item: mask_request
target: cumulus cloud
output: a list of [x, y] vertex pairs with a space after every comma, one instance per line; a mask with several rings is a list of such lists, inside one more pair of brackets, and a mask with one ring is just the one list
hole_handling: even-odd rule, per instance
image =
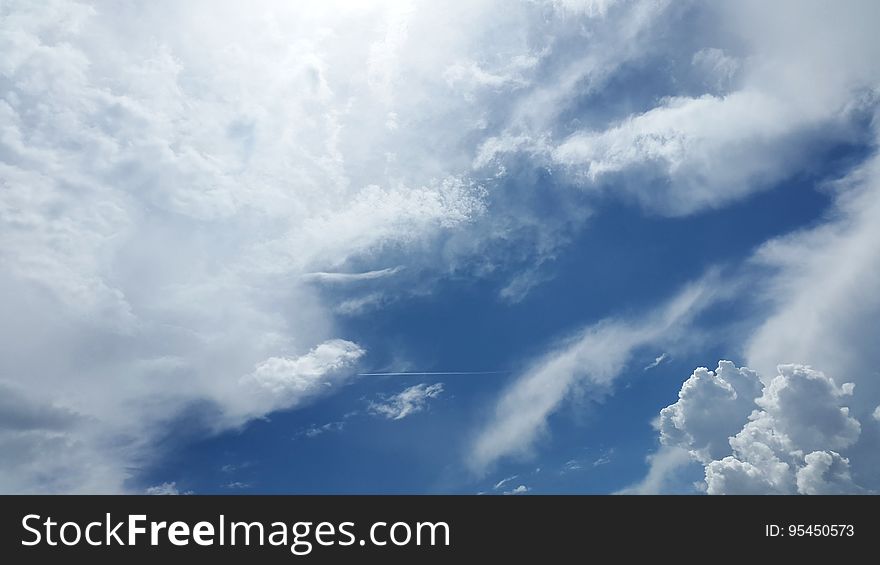
[[[808, 167], [818, 148], [857, 137], [857, 123], [866, 107], [864, 93], [875, 89], [880, 66], [876, 56], [876, 42], [870, 22], [880, 16], [875, 2], [854, 2], [841, 6], [812, 2], [726, 2], [695, 6], [656, 3], [627, 10], [601, 10], [621, 28], [620, 39], [629, 42], [614, 51], [597, 50], [577, 66], [573, 83], [558, 79], [550, 95], [558, 108], [602, 85], [622, 63], [659, 58], [670, 75], [690, 85], [690, 92], [671, 91], [632, 113], [584, 127], [554, 129], [558, 116], [552, 113], [513, 128], [487, 142], [478, 164], [490, 163], [512, 153], [538, 156], [585, 188], [623, 193], [652, 211], [679, 216], [718, 207], [767, 187]], [[697, 31], [699, 48], [687, 51], [683, 44], [666, 44], [660, 35], [688, 10], [699, 13], [706, 22], [720, 22]], [[816, 86], [814, 76], [823, 77]]]
[[[714, 372], [701, 367], [684, 383], [677, 402], [661, 411], [658, 425], [661, 443], [668, 449], [684, 450], [705, 466], [706, 491], [710, 494], [728, 494], [793, 493], [812, 494], [859, 492], [863, 489], [853, 482], [847, 455], [858, 441], [861, 431], [861, 423], [852, 417], [846, 405], [855, 393], [851, 382], [838, 386], [833, 380], [822, 373], [801, 365], [780, 365], [776, 375], [764, 385], [754, 371], [737, 367], [729, 361], [721, 361]], [[650, 475], [664, 476], [670, 472], [661, 465], [653, 463]]]
[[393, 420], [400, 420], [414, 414], [421, 412], [427, 408], [429, 401], [440, 396], [444, 390], [443, 383], [437, 383], [430, 385], [422, 383], [407, 388], [396, 394], [384, 397], [378, 401], [371, 401], [368, 406], [368, 410], [373, 414]]

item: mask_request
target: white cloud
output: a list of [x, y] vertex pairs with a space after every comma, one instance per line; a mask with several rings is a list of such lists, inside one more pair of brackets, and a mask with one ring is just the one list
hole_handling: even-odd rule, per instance
[[442, 382], [429, 385], [422, 383], [407, 388], [399, 393], [383, 398], [379, 401], [370, 401], [368, 408], [371, 413], [393, 420], [399, 420], [420, 412], [426, 409], [430, 400], [439, 397], [444, 390]]
[[552, 278], [549, 274], [542, 271], [543, 264], [537, 264], [524, 271], [513, 276], [507, 285], [500, 289], [498, 295], [501, 300], [514, 304], [521, 302], [531, 291], [535, 287]]
[[691, 463], [691, 455], [688, 450], [677, 447], [663, 446], [655, 453], [648, 456], [649, 471], [641, 481], [617, 492], [619, 494], [637, 495], [642, 494], [648, 495], [668, 493], [670, 485], [674, 480], [676, 472]]
[[343, 430], [345, 426], [345, 421], [334, 421], [319, 426], [313, 425], [304, 430], [298, 434], [310, 439], [312, 439], [328, 432], [339, 432]]
[[563, 466], [562, 473], [569, 472], [579, 471], [583, 469], [583, 466], [576, 460], [568, 460]]
[[391, 276], [401, 271], [403, 267], [398, 266], [396, 267], [357, 273], [325, 272], [317, 272], [304, 274], [302, 279], [323, 283], [339, 284], [350, 283], [380, 279]]
[[[755, 371], [735, 367], [730, 361], [721, 361], [715, 372], [700, 368], [685, 382], [677, 402], [661, 411], [659, 427], [661, 443], [667, 448], [685, 450], [705, 466], [706, 487], [709, 494], [799, 493], [804, 494], [855, 492], [862, 490], [852, 480], [849, 459], [845, 456], [860, 438], [861, 426], [844, 405], [855, 394], [852, 384], [837, 385], [822, 373], [800, 365], [780, 365], [777, 374], [764, 386]], [[666, 474], [661, 465], [653, 464], [648, 476]]]
[[700, 70], [705, 77], [705, 81], [718, 93], [727, 92], [731, 90], [742, 66], [742, 61], [725, 53], [723, 49], [713, 48], [707, 48], [699, 50], [693, 55], [692, 64]]
[[381, 292], [372, 292], [365, 295], [343, 301], [334, 308], [335, 313], [345, 316], [354, 316], [361, 315], [369, 311], [377, 308], [387, 300], [386, 295]]
[[[491, 273], [498, 263], [542, 264], [591, 213], [567, 200], [551, 223], [533, 209], [533, 181], [509, 183], [495, 174], [511, 160], [598, 185], [614, 175], [639, 181], [659, 177], [661, 189], [636, 181], [623, 190], [650, 207], [675, 215], [722, 204], [778, 179], [807, 160], [814, 137], [852, 139], [849, 118], [872, 103], [879, 60], [872, 50], [877, 3], [842, 5], [731, 2], [706, 8], [655, 2], [522, 2], [284, 4], [266, 1], [244, 4], [152, 2], [110, 10], [104, 4], [61, 0], [51, 3], [7, 2], [0, 25], [0, 233], [0, 312], [0, 366], [45, 421], [27, 424], [18, 407], [0, 404], [1, 491], [123, 492], [154, 453], [153, 445], [182, 414], [201, 413], [215, 432], [276, 409], [295, 406], [347, 379], [358, 345], [343, 346], [335, 316], [362, 314], [420, 286], [429, 289], [431, 280], [448, 272]], [[858, 209], [877, 203], [867, 196], [845, 208], [847, 219], [830, 233], [789, 291], [749, 359], [759, 369], [781, 358], [793, 327], [807, 332], [797, 347], [803, 359], [840, 376], [861, 365], [833, 343], [836, 330], [851, 342], [874, 316], [874, 227]], [[712, 82], [709, 93], [677, 92], [629, 115], [591, 113], [589, 101], [623, 65], [656, 57], [684, 62], [687, 86]], [[686, 47], [655, 40], [678, 35], [679, 9], [721, 10], [720, 25]], [[537, 395], [523, 438], [499, 441], [498, 457], [516, 443], [526, 445], [576, 377]], [[545, 274], [526, 270], [498, 293], [504, 300], [519, 301]], [[312, 285], [310, 281], [387, 283], [389, 287], [352, 296], [328, 296], [326, 286], [344, 292], [358, 284]], [[588, 370], [603, 383], [628, 354], [626, 344]], [[612, 323], [591, 339], [612, 339], [617, 332], [632, 344], [649, 341], [641, 331]], [[827, 303], [828, 327], [804, 323], [804, 306]], [[847, 319], [843, 298], [855, 290], [867, 306]], [[581, 124], [570, 115], [575, 108], [588, 108]], [[392, 278], [385, 265], [408, 265]], [[876, 385], [859, 376], [860, 391]], [[824, 270], [823, 255], [838, 268]]]
[[665, 445], [688, 446], [700, 460], [707, 462], [720, 457], [729, 451], [728, 438], [738, 432], [750, 414], [757, 408], [755, 400], [761, 393], [761, 384], [756, 373], [746, 368], [738, 369], [731, 361], [721, 361], [714, 372], [704, 368], [698, 368], [683, 384], [676, 403], [660, 411], [659, 428], [661, 440]]
[[799, 493], [808, 494], [850, 494], [861, 490], [853, 484], [849, 469], [849, 460], [832, 451], [817, 451], [805, 455], [805, 466], [799, 469], [796, 477], [797, 489]]
[[[634, 4], [608, 15], [619, 33], [619, 46], [593, 29], [598, 45], [584, 60], [572, 65], [542, 92], [541, 105], [535, 95], [524, 102], [541, 109], [522, 109], [524, 119], [485, 143], [476, 164], [481, 166], [503, 160], [505, 154], [531, 155], [584, 187], [606, 189], [636, 200], [650, 210], [670, 215], [681, 215], [723, 206], [810, 167], [817, 146], [858, 138], [856, 123], [864, 109], [874, 104], [865, 93], [875, 89], [880, 71], [873, 28], [869, 23], [880, 17], [880, 10], [874, 2], [853, 2], [834, 7], [824, 2], [776, 2], [772, 4], [748, 1], [685, 7], [663, 3]], [[676, 14], [691, 9], [719, 23], [717, 30], [710, 25], [693, 33], [705, 44], [691, 52], [672, 51], [664, 59], [669, 75], [693, 87], [687, 93], [658, 96], [654, 105], [586, 127], [559, 128], [558, 117], [570, 101], [585, 97], [602, 86], [621, 64], [660, 56], [657, 49], [683, 49], [681, 44], [663, 47], [662, 35], [675, 25]], [[683, 55], [692, 62], [689, 68], [674, 65]]]
[[614, 454], [614, 449], [610, 449], [598, 457], [594, 461], [593, 459], [592, 465], [594, 468], [599, 466], [606, 465], [612, 462]]
[[249, 462], [244, 462], [237, 464], [224, 464], [220, 469], [221, 472], [229, 474], [235, 473], [239, 471], [247, 469], [253, 466], [253, 463]]
[[252, 372], [241, 378], [240, 382], [243, 386], [242, 395], [252, 395], [242, 409], [254, 411], [245, 415], [251, 417], [278, 409], [294, 407], [304, 401], [326, 392], [354, 375], [353, 367], [359, 358], [366, 352], [356, 344], [343, 340], [330, 340], [319, 345], [300, 357], [273, 357], [259, 363]]
[[669, 359], [669, 355], [665, 352], [660, 355], [656, 357], [653, 361], [644, 367], [645, 371], [655, 368]]
[[502, 479], [493, 486], [493, 490], [498, 490], [514, 480], [518, 479], [518, 475], [515, 475]]
[[[760, 379], [752, 371], [719, 365], [724, 378], [699, 368], [683, 387], [678, 402], [662, 411], [661, 435], [669, 444], [685, 445], [707, 465], [706, 472], [709, 492], [854, 492], [880, 489], [879, 458], [876, 447], [880, 432], [869, 424], [880, 400], [880, 389], [875, 369], [880, 359], [873, 341], [880, 304], [875, 291], [880, 284], [880, 264], [877, 260], [880, 241], [875, 219], [880, 201], [880, 160], [875, 156], [831, 186], [836, 202], [825, 223], [763, 244], [751, 262], [758, 276], [771, 275], [765, 282], [752, 286], [760, 310], [757, 330], [748, 337], [745, 349], [749, 365], [757, 368]], [[823, 374], [784, 366], [777, 375], [776, 364], [780, 360], [805, 363], [823, 370]], [[783, 401], [786, 396], [800, 399], [795, 403]], [[755, 410], [750, 421], [743, 419]]]
[[[792, 162], [805, 166], [811, 147], [809, 143], [820, 127], [825, 127], [825, 140], [844, 140], [852, 134], [843, 127], [847, 124], [850, 98], [841, 98], [833, 108], [810, 108], [816, 114], [810, 114], [786, 97], [767, 93], [758, 89], [748, 88], [721, 96], [706, 94], [699, 97], [675, 97], [667, 99], [662, 105], [636, 116], [631, 116], [611, 128], [598, 132], [577, 133], [553, 149], [552, 159], [570, 170], [571, 174], [592, 185], [611, 179], [615, 188], [629, 191], [646, 206], [670, 215], [685, 214], [708, 208], [716, 208], [787, 177], [792, 173]], [[643, 190], [650, 183], [657, 187], [652, 191]]]
[[177, 487], [175, 482], [167, 482], [157, 485], [149, 487], [145, 490], [145, 494], [150, 495], [179, 495], [180, 493]]
[[241, 490], [248, 489], [252, 488], [253, 484], [238, 481], [234, 481], [224, 485], [223, 484], [224, 488], [231, 490]]
[[[471, 3], [456, 10], [425, 5], [414, 11], [400, 3], [295, 5], [261, 2], [247, 5], [161, 2], [110, 9], [98, 3], [61, 0], [47, 4], [8, 2], [0, 19], [0, 190], [0, 311], [0, 366], [43, 411], [44, 429], [1, 429], [0, 492], [117, 492], [126, 490], [144, 462], [155, 457], [154, 444], [182, 414], [202, 414], [210, 430], [219, 431], [275, 409], [295, 406], [346, 379], [360, 349], [337, 334], [334, 308], [351, 313], [382, 301], [344, 297], [335, 305], [308, 279], [375, 281], [397, 272], [375, 264], [412, 252], [437, 273], [456, 266], [479, 245], [446, 241], [453, 230], [466, 230], [487, 213], [485, 186], [467, 177], [477, 141], [457, 143], [480, 117], [472, 103], [450, 94], [442, 70], [468, 58], [480, 59], [469, 39], [494, 15], [490, 5]], [[522, 56], [521, 72], [528, 72], [531, 48], [521, 37], [491, 43]], [[0, 421], [23, 420], [19, 408], [4, 406]], [[524, 9], [509, 11], [506, 23], [519, 22]]]
[[[579, 38], [582, 30], [567, 11], [535, 18], [545, 7], [527, 3], [469, 2], [442, 6], [426, 3], [227, 4], [157, 2], [111, 10], [99, 3], [62, 0], [48, 4], [7, 2], [0, 24], [0, 124], [0, 253], [4, 266], [0, 279], [0, 356], [3, 374], [21, 384], [38, 404], [79, 416], [58, 429], [1, 432], [5, 454], [0, 491], [124, 491], [142, 463], [156, 456], [152, 446], [182, 414], [202, 414], [215, 432], [278, 408], [295, 406], [345, 378], [345, 369], [326, 359], [326, 376], [302, 368], [324, 344], [340, 343], [335, 316], [361, 314], [411, 290], [404, 284], [355, 296], [327, 296], [315, 282], [392, 282], [387, 264], [403, 264], [427, 286], [436, 275], [458, 270], [489, 273], [499, 259], [488, 252], [493, 245], [509, 247], [531, 262], [530, 240], [543, 256], [555, 250], [560, 223], [548, 224], [515, 196], [493, 197], [472, 165], [483, 142], [503, 127], [515, 98], [529, 97], [548, 57], [567, 67], [569, 54], [548, 49], [560, 36]], [[606, 15], [605, 2], [580, 13]], [[581, 221], [583, 213], [572, 211], [564, 222]], [[338, 359], [355, 362], [350, 350]], [[69, 470], [54, 473], [56, 461]]]
[[583, 387], [598, 395], [608, 392], [613, 382], [624, 368], [637, 348], [673, 340], [683, 332], [694, 315], [715, 299], [715, 294], [722, 285], [716, 283], [714, 275], [687, 287], [667, 303], [640, 318], [629, 320], [606, 320], [585, 328], [537, 360], [502, 393], [489, 420], [479, 433], [470, 450], [469, 463], [474, 470], [481, 471], [502, 457], [527, 454], [540, 435], [545, 432], [547, 419], [576, 388]]
[[531, 491], [531, 488], [525, 485], [519, 485], [513, 489], [502, 493], [505, 495], [520, 495], [525, 494]]
[[769, 242], [760, 249], [752, 263], [770, 274], [769, 281], [763, 285], [759, 298], [766, 315], [747, 342], [745, 348], [747, 363], [766, 375], [777, 361], [805, 363], [820, 369], [834, 379], [840, 387], [845, 382], [855, 383], [855, 394], [847, 401], [852, 417], [862, 422], [863, 431], [857, 444], [847, 452], [855, 482], [867, 488], [880, 489], [880, 452], [875, 448], [880, 440], [880, 430], [866, 424], [880, 401], [880, 382], [876, 368], [880, 363], [880, 353], [876, 346], [877, 320], [880, 315], [880, 298], [875, 290], [880, 287], [880, 232], [876, 220], [880, 207], [880, 157], [875, 155], [845, 178], [829, 187], [836, 197], [835, 207], [826, 223]]

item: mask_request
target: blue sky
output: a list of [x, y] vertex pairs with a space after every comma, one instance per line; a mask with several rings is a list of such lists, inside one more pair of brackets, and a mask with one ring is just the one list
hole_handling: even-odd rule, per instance
[[0, 112], [5, 129], [0, 142], [0, 397], [0, 492], [295, 493], [865, 493], [880, 489], [880, 389], [876, 346], [880, 274], [880, 160], [877, 156], [880, 45], [872, 28], [880, 13], [873, 2], [677, 2], [625, 0], [431, 3], [397, 0], [305, 6], [265, 0], [252, 5], [160, 2], [125, 7], [67, 0], [43, 6], [13, 2], [0, 11]]

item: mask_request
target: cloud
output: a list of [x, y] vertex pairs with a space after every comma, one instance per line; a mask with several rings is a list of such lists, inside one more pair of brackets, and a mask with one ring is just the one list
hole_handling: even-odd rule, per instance
[[470, 449], [469, 464], [474, 470], [481, 471], [502, 457], [527, 454], [540, 435], [545, 432], [547, 419], [577, 387], [584, 387], [597, 396], [607, 393], [638, 348], [668, 341], [685, 331], [690, 320], [713, 300], [721, 286], [712, 282], [714, 274], [705, 279], [689, 285], [665, 304], [642, 316], [631, 320], [609, 319], [584, 328], [536, 361], [518, 377], [501, 395], [489, 420], [478, 434]]
[[391, 276], [401, 271], [403, 267], [397, 266], [376, 270], [357, 273], [321, 272], [308, 273], [302, 276], [304, 280], [323, 283], [340, 284], [375, 280]]
[[423, 383], [406, 388], [399, 393], [386, 397], [379, 401], [371, 401], [367, 409], [373, 414], [393, 420], [399, 420], [420, 412], [426, 409], [430, 400], [439, 397], [444, 390], [443, 383], [437, 383], [430, 385]]
[[611, 463], [613, 459], [614, 453], [614, 449], [610, 449], [598, 457], [594, 461], [593, 459], [592, 465], [594, 468]]
[[677, 447], [663, 446], [656, 452], [648, 456], [649, 471], [642, 480], [617, 492], [616, 494], [635, 495], [650, 495], [667, 493], [675, 479], [676, 472], [691, 463], [691, 455], [688, 450]]
[[248, 489], [252, 488], [253, 484], [238, 481], [234, 481], [223, 485], [223, 487], [230, 490], [239, 490]]
[[821, 370], [841, 386], [848, 381], [855, 385], [855, 392], [847, 402], [851, 415], [862, 423], [862, 432], [857, 443], [846, 452], [853, 480], [866, 488], [880, 490], [880, 453], [876, 448], [880, 438], [880, 430], [867, 424], [880, 401], [880, 382], [876, 371], [880, 358], [875, 342], [880, 305], [876, 290], [880, 285], [880, 232], [876, 220], [880, 207], [880, 157], [875, 153], [862, 164], [828, 187], [836, 200], [826, 222], [765, 243], [757, 252], [751, 264], [766, 276], [758, 294], [758, 306], [765, 314], [745, 345], [746, 362], [764, 375], [771, 374], [778, 361], [807, 364]]
[[729, 452], [728, 438], [736, 434], [756, 407], [755, 400], [761, 393], [761, 384], [756, 373], [746, 368], [738, 369], [731, 361], [721, 361], [714, 372], [704, 368], [698, 368], [682, 385], [677, 402], [660, 411], [659, 426], [661, 442], [665, 445], [679, 445], [688, 446], [699, 460], [708, 462]]
[[746, 345], [749, 363], [766, 372], [772, 358], [796, 359], [841, 374], [851, 375], [860, 389], [870, 392], [856, 408], [861, 413], [873, 410], [880, 395], [880, 386], [872, 373], [860, 369], [880, 359], [870, 339], [880, 307], [880, 301], [873, 291], [880, 282], [880, 232], [874, 219], [880, 208], [880, 158], [875, 157], [839, 183], [838, 203], [831, 220], [817, 227], [768, 242], [759, 251], [754, 261], [758, 266], [771, 269], [770, 283], [764, 291], [770, 313]]
[[519, 485], [513, 489], [502, 493], [505, 495], [520, 495], [525, 494], [531, 491], [532, 489], [525, 485]]
[[[343, 11], [325, 8], [161, 3], [109, 11], [88, 3], [63, 0], [43, 6], [18, 1], [7, 6], [0, 24], [0, 43], [3, 49], [0, 154], [0, 252], [4, 266], [0, 279], [2, 367], [36, 404], [54, 407], [39, 417], [55, 431], [5, 429], [24, 422], [20, 407], [2, 406], [3, 491], [124, 492], [141, 467], [157, 455], [155, 444], [180, 417], [196, 415], [211, 432], [230, 428], [271, 411], [295, 406], [342, 382], [360, 350], [336, 332], [333, 307], [307, 275], [338, 283], [346, 272], [376, 282], [393, 273], [374, 266], [386, 254], [424, 248], [485, 213], [485, 188], [463, 176], [433, 149], [429, 159], [404, 133], [375, 128], [370, 116], [388, 114], [390, 100], [374, 96], [360, 56], [386, 37], [395, 17], [404, 28], [408, 15], [389, 5]], [[410, 63], [391, 56], [386, 74], [395, 96], [394, 76]], [[395, 104], [397, 117], [406, 124], [423, 105]], [[403, 47], [385, 41], [389, 56]], [[56, 472], [53, 459], [69, 469]]]
[[335, 313], [345, 316], [355, 316], [363, 314], [379, 307], [388, 300], [387, 296], [381, 292], [372, 292], [367, 294], [340, 302], [334, 309]]
[[228, 474], [236, 473], [236, 472], [247, 469], [253, 466], [253, 463], [249, 462], [244, 462], [239, 464], [224, 464], [220, 469], [221, 472]]
[[579, 471], [583, 469], [582, 465], [576, 460], [568, 460], [563, 466], [562, 473], [569, 472]]
[[[861, 423], [851, 416], [847, 403], [854, 395], [854, 386], [849, 382], [838, 387], [833, 380], [822, 373], [801, 365], [779, 365], [777, 374], [764, 385], [754, 371], [737, 367], [728, 361], [721, 361], [714, 372], [701, 367], [684, 383], [677, 402], [661, 411], [659, 425], [661, 442], [665, 447], [686, 451], [705, 466], [706, 491], [710, 494], [758, 494], [763, 493], [804, 494], [859, 492], [863, 489], [854, 483], [850, 471], [850, 460], [844, 454], [850, 452], [854, 458], [859, 451], [851, 451], [861, 433]], [[664, 474], [662, 467], [655, 470], [653, 461], [650, 474]]]
[[[453, 5], [331, 2], [309, 5], [260, 1], [252, 5], [157, 2], [109, 10], [97, 3], [61, 0], [47, 4], [9, 2], [0, 22], [0, 191], [0, 312], [0, 369], [28, 401], [20, 406], [0, 404], [2, 492], [141, 492], [138, 471], [158, 456], [157, 444], [181, 418], [196, 416], [211, 433], [314, 399], [348, 379], [359, 346], [340, 330], [338, 316], [360, 315], [410, 293], [429, 292], [433, 281], [448, 274], [482, 276], [505, 264], [522, 273], [497, 291], [504, 301], [520, 301], [547, 274], [527, 268], [550, 260], [593, 211], [567, 183], [640, 202], [654, 211], [677, 215], [726, 204], [809, 164], [814, 145], [859, 137], [852, 121], [872, 105], [879, 62], [872, 48], [877, 5], [871, 2], [844, 5], [732, 2], [709, 6], [663, 2], [465, 2]], [[830, 305], [853, 289], [865, 293], [873, 281], [872, 227], [857, 209], [874, 201], [867, 195], [829, 236], [855, 259], [828, 272], [809, 261], [810, 289], [793, 282], [764, 333], [777, 336], [750, 350], [748, 361], [760, 370], [781, 358], [789, 319], [802, 323], [803, 304], [828, 304], [829, 329], [794, 323], [810, 332], [802, 343], [830, 374], [849, 374], [859, 364], [820, 339], [842, 327], [850, 340], [873, 317], [871, 295], [851, 325]], [[670, 62], [670, 84], [609, 91], [620, 105], [595, 103], [604, 88], [657, 61]], [[540, 401], [520, 443], [526, 444], [564, 394], [553, 387]], [[686, 16], [691, 10], [712, 24], [692, 37]], [[834, 246], [819, 245], [820, 255], [836, 258]], [[405, 272], [386, 273], [387, 265], [407, 265]]]
[[[668, 214], [687, 214], [704, 208], [715, 208], [786, 177], [791, 171], [791, 160], [804, 161], [810, 148], [797, 142], [796, 135], [808, 139], [817, 135], [817, 130], [828, 119], [844, 120], [830, 112], [816, 117], [806, 115], [786, 98], [771, 96], [761, 91], [743, 90], [722, 97], [707, 94], [696, 98], [677, 97], [668, 99], [664, 104], [603, 131], [575, 134], [553, 149], [552, 160], [564, 166], [584, 182], [595, 184], [606, 180], [618, 189], [631, 191], [644, 205]], [[638, 183], [659, 185], [657, 191], [644, 191]], [[829, 128], [829, 136], [842, 135]]]
[[669, 359], [669, 355], [665, 352], [660, 355], [656, 357], [653, 361], [644, 367], [645, 371], [655, 368], [661, 364]]
[[175, 482], [167, 482], [157, 485], [149, 487], [145, 490], [145, 494], [150, 495], [179, 495], [180, 493], [177, 487]]
[[[241, 409], [254, 410], [258, 415], [282, 408], [291, 408], [309, 399], [324, 393], [353, 376], [355, 363], [364, 355], [365, 351], [356, 344], [343, 340], [330, 340], [317, 346], [307, 353], [296, 358], [286, 357], [272, 357], [259, 363], [252, 372], [241, 378], [240, 382], [243, 386], [242, 394], [250, 394], [249, 403]], [[253, 414], [245, 413], [245, 416], [253, 417]]]
[[514, 480], [518, 479], [518, 475], [514, 475], [503, 479], [499, 481], [493, 486], [493, 490], [498, 490]]
[[[260, 1], [253, 5], [159, 2], [110, 10], [97, 3], [62, 0], [48, 4], [9, 2], [0, 22], [0, 124], [0, 256], [5, 267], [0, 275], [0, 366], [36, 403], [78, 416], [54, 431], [4, 431], [4, 492], [55, 490], [75, 492], [142, 490], [137, 471], [158, 455], [156, 444], [180, 418], [197, 416], [212, 433], [316, 397], [323, 384], [344, 381], [341, 368], [322, 376], [299, 371], [314, 349], [343, 340], [336, 315], [358, 315], [451, 273], [486, 274], [505, 261], [522, 265], [551, 254], [587, 213], [560, 197], [562, 216], [547, 224], [531, 204], [532, 184], [516, 182], [513, 189], [493, 192], [504, 180], [471, 168], [481, 146], [524, 108], [540, 107], [524, 99], [546, 99], [540, 77], [571, 65], [570, 51], [549, 49], [561, 38], [584, 41], [569, 8], [481, 1], [454, 5], [330, 2], [309, 6]], [[71, 445], [62, 460], [72, 468], [63, 482], [32, 470], [55, 468], [50, 456]], [[593, 26], [614, 10], [601, 3], [579, 13]], [[383, 284], [383, 289], [351, 296], [348, 292], [342, 281]], [[388, 265], [407, 264], [406, 274], [385, 271]], [[531, 283], [513, 287], [511, 296], [521, 297]]]
[[341, 432], [345, 426], [345, 421], [336, 421], [334, 422], [329, 422], [319, 426], [313, 425], [297, 434], [307, 438], [312, 439], [328, 432]]
[[[543, 94], [560, 113], [570, 101], [587, 99], [615, 76], [617, 69], [628, 64], [664, 64], [665, 73], [683, 87], [628, 106], [631, 113], [581, 116], [571, 127], [559, 127], [559, 115], [552, 110], [523, 112], [530, 119], [487, 141], [476, 164], [503, 163], [506, 155], [531, 156], [585, 189], [606, 191], [636, 201], [653, 212], [676, 216], [721, 207], [812, 167], [810, 160], [824, 147], [858, 138], [863, 111], [874, 105], [867, 93], [875, 89], [880, 67], [874, 54], [877, 44], [870, 24], [880, 13], [874, 2], [854, 2], [836, 8], [822, 2], [776, 2], [772, 6], [752, 1], [688, 5], [659, 3], [627, 5], [627, 9], [601, 11], [620, 33], [621, 46], [597, 33], [599, 45], [579, 64], [567, 68], [572, 80], [559, 77]], [[690, 17], [702, 18], [703, 27], [688, 29], [695, 42], [664, 42], [663, 35]], [[813, 88], [816, 76], [824, 79]]]
[[[823, 223], [762, 244], [747, 266], [756, 270], [748, 274], [761, 282], [752, 285], [758, 320], [756, 330], [745, 339], [746, 358], [756, 372], [721, 361], [715, 373], [699, 368], [683, 385], [678, 402], [660, 412], [661, 438], [668, 444], [685, 446], [705, 464], [708, 492], [803, 492], [807, 493], [876, 491], [880, 486], [877, 447], [880, 435], [871, 422], [880, 397], [876, 371], [868, 370], [880, 361], [871, 338], [876, 332], [876, 317], [880, 307], [874, 290], [880, 282], [880, 265], [877, 261], [880, 240], [874, 219], [880, 203], [880, 159], [875, 155], [844, 177], [828, 186], [835, 198], [834, 208]], [[789, 366], [776, 367], [780, 359], [822, 368], [822, 372]], [[796, 404], [783, 400], [792, 397], [801, 398]]]
[[[609, 71], [640, 49], [628, 47], [663, 9], [646, 4], [618, 12], [610, 3], [548, 5], [469, 2], [448, 7], [430, 4], [329, 2], [310, 6], [261, 1], [253, 5], [157, 2], [110, 11], [98, 3], [61, 0], [48, 4], [9, 2], [0, 23], [0, 124], [0, 253], [5, 267], [0, 275], [0, 369], [27, 389], [35, 403], [78, 416], [58, 431], [4, 431], [4, 491], [126, 491], [175, 421], [195, 415], [213, 433], [318, 397], [325, 383], [341, 384], [345, 370], [326, 359], [327, 375], [301, 371], [317, 349], [337, 352], [346, 367], [355, 349], [340, 350], [336, 316], [359, 314], [452, 272], [488, 273], [501, 262], [525, 263], [551, 254], [588, 214], [562, 200], [560, 217], [545, 223], [533, 207], [531, 182], [501, 192], [491, 190], [505, 181], [472, 168], [484, 142], [541, 116], [554, 100], [571, 99], [582, 79]], [[341, 282], [340, 274], [379, 273], [388, 265], [406, 264], [420, 284], [392, 286], [394, 276], [369, 280], [388, 283], [381, 293], [329, 296], [323, 286], [308, 281]], [[69, 480], [51, 480], [33, 468], [51, 469], [59, 445], [74, 446], [65, 458]], [[595, 53], [550, 48], [562, 41], [583, 41], [584, 24], [598, 32]], [[544, 133], [523, 131], [531, 146]], [[529, 285], [520, 285], [510, 297], [522, 296]], [[602, 18], [616, 18], [603, 32]]]

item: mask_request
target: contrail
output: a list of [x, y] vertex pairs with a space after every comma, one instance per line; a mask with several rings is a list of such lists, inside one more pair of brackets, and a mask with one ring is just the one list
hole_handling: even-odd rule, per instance
[[509, 373], [511, 371], [436, 371], [434, 372], [382, 372], [360, 373], [357, 376], [429, 376], [452, 375], [473, 375]]

